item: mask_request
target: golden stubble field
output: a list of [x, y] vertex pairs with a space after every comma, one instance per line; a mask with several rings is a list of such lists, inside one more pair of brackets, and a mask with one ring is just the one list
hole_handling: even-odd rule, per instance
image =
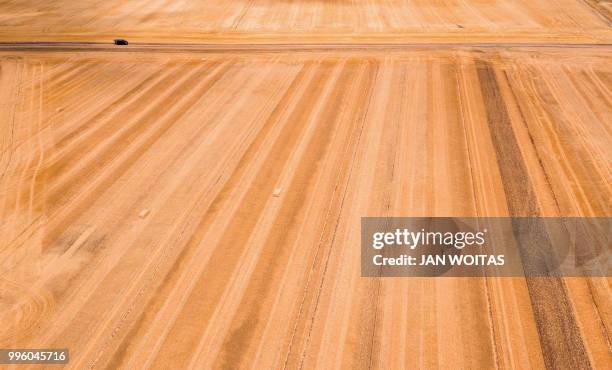
[[[497, 368], [609, 368], [610, 359], [610, 278], [360, 278], [360, 216], [610, 216], [612, 205], [612, 57], [608, 1], [508, 1], [237, 2], [150, 1], [143, 5], [114, 1], [70, 2], [10, 1], [0, 3], [0, 38], [5, 41], [79, 41], [66, 44], [2, 44], [0, 52], [0, 348], [70, 348], [70, 368]], [[134, 41], [133, 46], [85, 45], [89, 41], [108, 40], [116, 29]], [[378, 43], [421, 43], [428, 45], [390, 47]], [[482, 45], [489, 42], [527, 43], [523, 45]], [[451, 29], [462, 19], [465, 29]]]
[[105, 42], [120, 36], [142, 42], [215, 43], [368, 43], [553, 43], [609, 43], [611, 38], [612, 6], [609, 1], [587, 0], [386, 0], [237, 0], [207, 1], [185, 0], [89, 0], [85, 1], [57, 0], [51, 2], [38, 0], [5, 0], [0, 3], [0, 41], [92, 41]]

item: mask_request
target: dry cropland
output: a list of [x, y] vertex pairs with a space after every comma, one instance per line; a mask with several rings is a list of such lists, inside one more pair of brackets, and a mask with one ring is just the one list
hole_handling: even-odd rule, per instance
[[[364, 278], [360, 272], [360, 219], [365, 216], [612, 216], [612, 2], [591, 0], [144, 0], [0, 0], [0, 348], [69, 348], [69, 369], [462, 369], [611, 369], [612, 298], [609, 277]], [[40, 368], [45, 365], [12, 365], [12, 369]], [[129, 40], [128, 46], [113, 45], [115, 37]]]

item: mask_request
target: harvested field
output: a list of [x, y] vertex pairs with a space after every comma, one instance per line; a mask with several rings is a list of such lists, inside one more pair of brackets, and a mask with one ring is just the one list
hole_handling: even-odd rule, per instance
[[[566, 365], [605, 368], [609, 357], [609, 283], [606, 278], [546, 279], [479, 278], [413, 279], [359, 279], [359, 220], [361, 215], [610, 215], [610, 126], [612, 110], [610, 51], [512, 50], [503, 49], [434, 51], [422, 50], [382, 52], [212, 53], [44, 53], [4, 54], [1, 59], [2, 107], [3, 132], [2, 225], [3, 297], [1, 347], [70, 347], [73, 368], [151, 365], [155, 367], [321, 367], [420, 367], [562, 367]], [[521, 160], [521, 178], [511, 178], [500, 163]], [[562, 312], [563, 332], [550, 323], [555, 312]], [[512, 141], [515, 152], [500, 151], [499, 140]], [[564, 294], [551, 298], [544, 292], [559, 288]]]
[[119, 36], [140, 42], [218, 43], [370, 43], [609, 43], [612, 38], [610, 1], [580, 0], [515, 0], [511, 1], [453, 0], [394, 0], [388, 1], [366, 0], [298, 0], [176, 1], [148, 0], [142, 1], [126, 0], [83, 1], [63, 0], [48, 2], [37, 0], [5, 0], [0, 3], [0, 41], [89, 41], [106, 42]]
[[[365, 278], [360, 276], [360, 219], [364, 216], [610, 216], [612, 212], [612, 39], [609, 1], [566, 0], [502, 1], [204, 1], [0, 1], [0, 199], [0, 348], [70, 348], [69, 368], [312, 369], [493, 368], [608, 369], [611, 361], [610, 277], [552, 278]], [[112, 46], [115, 36], [128, 38], [129, 46]]]

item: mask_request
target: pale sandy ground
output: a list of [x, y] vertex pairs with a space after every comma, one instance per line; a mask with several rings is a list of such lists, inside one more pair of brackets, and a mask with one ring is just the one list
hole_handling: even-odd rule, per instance
[[[20, 46], [2, 47], [0, 55], [0, 347], [71, 348], [70, 368], [340, 368], [355, 369], [448, 368], [610, 368], [610, 278], [523, 279], [519, 278], [360, 278], [360, 216], [496, 216], [519, 215], [568, 216], [610, 216], [612, 208], [612, 50], [608, 47], [424, 47], [306, 50], [294, 39], [293, 51], [267, 46], [258, 50], [212, 50], [201, 47], [181, 52], [178, 44], [156, 49], [70, 46], [33, 50]], [[56, 32], [44, 38], [83, 40], [78, 32], [106, 32], [119, 1], [97, 1], [99, 17], [88, 6], [63, 25], [55, 15], [80, 3], [1, 2], [2, 14], [23, 14], [1, 25], [16, 31], [1, 38], [18, 42], [28, 29], [48, 27]], [[605, 2], [554, 1], [575, 7], [540, 10], [551, 1], [508, 1], [503, 8], [533, 8], [531, 19], [550, 19], [549, 29], [582, 30], [581, 43], [599, 42], [609, 30]], [[167, 15], [138, 23], [132, 30], [145, 34], [162, 22], [191, 25], [199, 18], [183, 10], [196, 3], [154, 1], [155, 5], [130, 8], [140, 14], [159, 9]], [[268, 12], [279, 12], [267, 2], [252, 1], [240, 23], [246, 34]], [[450, 10], [477, 9], [493, 18], [486, 1], [445, 1]], [[498, 36], [509, 23], [529, 24], [529, 20], [499, 15], [495, 23], [479, 21]], [[223, 19], [210, 5], [200, 20], [202, 26]], [[337, 10], [326, 2], [301, 2], [302, 9], [315, 6], [334, 15]], [[432, 9], [422, 1], [388, 1], [417, 9]], [[278, 16], [265, 25], [295, 20]], [[529, 42], [541, 43], [541, 33], [535, 31]], [[397, 25], [410, 13], [396, 12]], [[292, 9], [294, 2], [274, 2]]]

